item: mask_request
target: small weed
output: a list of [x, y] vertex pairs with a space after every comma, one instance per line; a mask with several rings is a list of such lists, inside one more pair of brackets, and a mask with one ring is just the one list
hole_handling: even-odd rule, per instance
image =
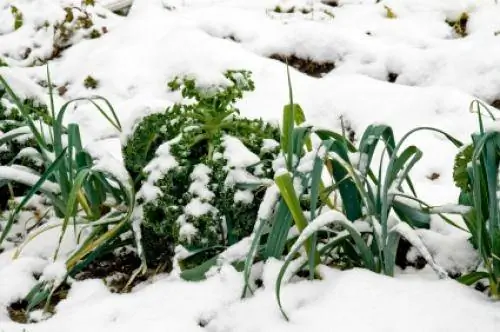
[[88, 89], [96, 89], [99, 85], [99, 81], [94, 78], [90, 75], [86, 77], [83, 83], [84, 87]]
[[283, 9], [282, 7], [278, 6], [276, 6], [273, 11], [277, 13], [282, 13], [291, 14], [295, 12], [296, 10], [297, 9], [293, 6], [287, 9]]
[[97, 29], [92, 29], [92, 30], [89, 36], [91, 40], [92, 39], [100, 38], [101, 34]]
[[397, 17], [397, 16], [393, 10], [389, 7], [385, 5], [384, 6], [384, 7], [386, 11], [386, 17], [390, 19], [396, 19]]
[[463, 12], [460, 16], [458, 20], [454, 21], [447, 20], [446, 23], [451, 27], [452, 27], [455, 33], [462, 38], [467, 36], [467, 26], [469, 19], [469, 15], [467, 12]]
[[102, 30], [102, 34], [95, 26], [92, 15], [86, 10], [86, 6], [90, 6], [93, 5], [94, 1], [86, 1], [82, 7], [64, 7], [65, 15], [64, 20], [54, 23], [54, 41], [52, 57], [57, 57], [61, 52], [72, 44], [78, 36], [78, 31], [85, 38], [95, 39], [101, 36], [106, 31]]
[[15, 20], [14, 25], [14, 29], [17, 30], [22, 27], [23, 23], [23, 15], [21, 11], [16, 7], [15, 6], [11, 6], [11, 12], [14, 17]]

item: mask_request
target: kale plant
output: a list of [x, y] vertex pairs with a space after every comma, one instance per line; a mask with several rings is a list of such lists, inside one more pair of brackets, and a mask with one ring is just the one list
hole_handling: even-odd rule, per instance
[[137, 176], [138, 200], [143, 213], [142, 232], [142, 241], [146, 256], [150, 264], [170, 264], [176, 247], [184, 268], [204, 261], [229, 246], [251, 234], [266, 187], [273, 175], [271, 163], [278, 149], [279, 129], [263, 121], [242, 118], [234, 105], [235, 101], [243, 96], [243, 92], [253, 90], [254, 86], [247, 71], [228, 71], [225, 76], [228, 80], [228, 85], [213, 87], [199, 87], [193, 79], [175, 79], [169, 83], [169, 87], [182, 93], [189, 103], [177, 104], [160, 114], [154, 114], [145, 118], [137, 125], [133, 135], [129, 138], [124, 148], [125, 163], [129, 172]]
[[[28, 134], [20, 136], [16, 139], [0, 142], [0, 166], [4, 166], [9, 165], [15, 162], [19, 165], [28, 167], [39, 172], [43, 172], [43, 168], [42, 163], [36, 158], [37, 152], [37, 145], [33, 138]], [[25, 120], [21, 113], [5, 95], [5, 90], [0, 88], [0, 138], [2, 134], [24, 126]], [[8, 200], [14, 196], [21, 196], [26, 192], [27, 188], [25, 185], [17, 183], [9, 183], [5, 181], [0, 181], [0, 210], [6, 209]], [[48, 117], [47, 107], [39, 103], [32, 99], [24, 99], [23, 104], [31, 113], [34, 119], [38, 120], [39, 123], [48, 123]]]

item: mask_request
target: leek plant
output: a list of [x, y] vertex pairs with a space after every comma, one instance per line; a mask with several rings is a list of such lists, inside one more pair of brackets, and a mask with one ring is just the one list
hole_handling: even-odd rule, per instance
[[471, 235], [471, 242], [478, 252], [482, 262], [481, 271], [472, 272], [459, 278], [461, 282], [470, 285], [484, 279], [488, 282], [490, 295], [496, 299], [500, 299], [500, 211], [499, 204], [500, 200], [499, 181], [500, 151], [500, 130], [493, 128], [486, 130], [482, 110], [486, 110], [489, 115], [493, 120], [497, 120], [484, 104], [475, 100], [471, 105], [470, 110], [478, 113], [479, 132], [472, 134], [472, 143], [461, 150], [455, 159], [454, 177], [455, 183], [461, 190], [459, 202], [464, 205], [471, 207], [470, 211], [462, 216]]
[[[60, 217], [62, 222], [49, 228], [60, 227], [61, 231], [58, 245], [54, 255], [54, 260], [58, 259], [59, 248], [65, 233], [72, 227], [81, 240], [78, 246], [66, 260], [67, 276], [73, 276], [100, 255], [130, 243], [132, 239], [119, 236], [132, 229], [131, 222], [135, 199], [133, 182], [126, 171], [116, 172], [95, 160], [83, 146], [78, 124], [63, 125], [64, 115], [71, 104], [79, 100], [86, 100], [92, 103], [97, 109], [117, 130], [121, 130], [121, 125], [110, 103], [102, 97], [85, 98], [73, 100], [65, 103], [56, 114], [49, 70], [47, 68], [48, 85], [50, 101], [48, 119], [45, 123], [34, 119], [29, 109], [14, 92], [4, 78], [0, 76], [0, 84], [5, 90], [9, 98], [22, 115], [23, 121], [17, 123], [16, 128], [0, 135], [0, 146], [24, 135], [30, 136], [36, 143], [37, 159], [43, 162], [43, 174], [38, 174], [34, 169], [20, 168], [15, 162], [0, 167], [0, 187], [15, 180], [31, 186], [19, 203], [11, 210], [7, 221], [0, 235], [0, 246], [7, 239], [18, 214], [35, 194], [39, 193], [48, 198], [56, 216]], [[28, 298], [31, 308], [48, 299], [58, 286], [49, 282], [44, 282], [36, 286]], [[40, 227], [26, 239], [27, 243], [50, 227]], [[108, 106], [110, 115], [96, 102], [101, 100]], [[81, 237], [82, 230], [86, 230], [88, 235]]]
[[[306, 126], [304, 114], [300, 106], [293, 102], [293, 95], [289, 77], [289, 91], [290, 103], [284, 107], [281, 143], [284, 168], [276, 171], [275, 185], [267, 191], [277, 191], [277, 195], [269, 195], [272, 199], [263, 203], [271, 213], [262, 213], [263, 218], [257, 221], [252, 238], [252, 245], [245, 264], [245, 293], [250, 290], [249, 278], [251, 267], [255, 259], [280, 258], [286, 257], [276, 282], [276, 294], [278, 303], [283, 315], [287, 317], [281, 306], [280, 289], [285, 274], [292, 275], [300, 270], [307, 269], [310, 278], [320, 277], [316, 267], [320, 264], [335, 264], [342, 261], [348, 261], [350, 266], [357, 266], [390, 276], [394, 275], [397, 248], [401, 235], [417, 248], [433, 269], [442, 277], [446, 277], [446, 273], [434, 260], [413, 228], [428, 228], [432, 214], [439, 214], [450, 222], [442, 213], [460, 213], [456, 207], [433, 207], [418, 199], [409, 173], [422, 156], [422, 152], [415, 146], [403, 146], [408, 137], [417, 132], [425, 130], [442, 134], [457, 147], [463, 146], [461, 142], [441, 130], [429, 127], [416, 128], [406, 134], [397, 143], [391, 127], [384, 125], [370, 125], [364, 132], [357, 147], [342, 133]], [[383, 149], [376, 172], [370, 169], [379, 143]], [[312, 141], [320, 141], [314, 147]], [[292, 265], [294, 270], [286, 272]], [[383, 163], [385, 157], [389, 160]]]

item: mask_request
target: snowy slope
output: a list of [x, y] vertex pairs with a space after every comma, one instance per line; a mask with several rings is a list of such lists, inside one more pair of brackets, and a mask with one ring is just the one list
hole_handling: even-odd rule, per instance
[[[205, 84], [220, 83], [225, 69], [249, 69], [257, 87], [238, 104], [243, 115], [279, 121], [283, 105], [289, 100], [284, 64], [268, 57], [279, 54], [335, 63], [335, 69], [318, 79], [292, 69], [294, 97], [304, 110], [308, 121], [318, 126], [339, 129], [342, 115], [359, 135], [368, 124], [379, 122], [390, 124], [398, 137], [417, 125], [436, 126], [465, 141], [476, 128], [476, 118], [467, 108], [475, 97], [490, 103], [500, 99], [500, 30], [500, 7], [492, 0], [388, 0], [378, 4], [367, 0], [340, 0], [337, 8], [312, 0], [176, 0], [135, 0], [128, 17], [120, 17], [97, 5], [95, 11], [106, 15], [98, 23], [107, 27], [108, 32], [97, 39], [79, 39], [58, 58], [49, 62], [54, 85], [65, 86], [65, 92], [56, 102], [97, 94], [104, 96], [112, 102], [123, 123], [130, 127], [136, 118], [150, 112], [161, 111], [180, 97], [168, 91], [166, 83], [176, 76], [188, 74]], [[268, 280], [267, 287], [250, 300], [239, 301], [242, 277], [228, 266], [220, 274], [198, 285], [164, 279], [125, 295], [110, 294], [98, 280], [75, 283], [68, 299], [59, 305], [55, 317], [43, 323], [27, 327], [27, 331], [203, 331], [401, 331], [500, 331], [500, 307], [482, 295], [450, 281], [427, 280], [424, 276], [405, 273], [393, 280], [364, 271], [337, 272], [325, 269], [327, 278], [320, 282], [304, 282], [284, 286], [284, 303], [293, 321], [286, 323], [281, 317], [274, 298], [273, 282]], [[456, 149], [437, 135], [421, 133], [414, 139], [425, 155], [412, 174], [421, 198], [436, 205], [456, 201], [457, 191], [452, 184], [451, 167]], [[16, 2], [25, 15], [25, 27], [11, 32], [11, 17], [3, 9], [0, 19], [0, 54], [22, 54], [25, 48], [37, 44], [34, 56], [51, 54], [52, 35], [37, 32], [35, 27], [45, 19], [65, 16], [55, 1], [7, 0], [0, 8]], [[31, 275], [47, 264], [48, 243], [38, 243], [18, 261], [10, 262], [11, 251], [0, 254], [0, 331], [21, 331], [26, 327], [8, 322], [3, 308], [9, 300], [22, 297], [35, 282]], [[21, 94], [47, 98], [45, 90], [35, 83], [46, 79], [46, 68], [14, 56], [4, 57], [10, 67], [0, 67], [0, 71]], [[91, 106], [80, 103], [67, 120], [80, 123], [87, 145], [96, 137], [115, 136], [104, 149], [119, 157], [119, 137]], [[462, 250], [465, 242], [462, 234], [454, 234], [447, 252], [441, 255], [441, 263], [466, 261], [472, 258]], [[445, 21], [458, 19], [463, 11], [469, 12], [468, 36], [461, 39]], [[100, 83], [94, 91], [85, 88], [83, 82], [90, 75]], [[438, 221], [432, 226], [443, 233], [452, 232]], [[295, 7], [296, 13], [276, 13], [277, 5], [283, 11]], [[389, 7], [398, 18], [389, 19], [384, 5]], [[210, 321], [204, 329], [197, 325], [200, 319]], [[398, 75], [394, 83], [387, 82], [389, 73]], [[266, 269], [271, 276], [275, 270], [272, 261]], [[441, 174], [437, 181], [427, 178], [433, 173]]]

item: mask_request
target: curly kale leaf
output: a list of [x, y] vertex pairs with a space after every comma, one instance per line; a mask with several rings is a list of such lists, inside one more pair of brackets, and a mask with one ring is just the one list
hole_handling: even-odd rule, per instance
[[[26, 155], [20, 157], [20, 152], [28, 149], [35, 150], [39, 149], [36, 141], [32, 138], [23, 139], [15, 139], [5, 142], [0, 148], [0, 165], [10, 165], [14, 163], [18, 165], [24, 166], [43, 174], [44, 168], [40, 161]], [[25, 125], [26, 121], [19, 109], [14, 106], [7, 96], [4, 89], [0, 89], [0, 133], [9, 131]], [[45, 122], [46, 124], [50, 124], [50, 117], [46, 106], [39, 103], [32, 99], [26, 99], [22, 101], [24, 107], [28, 112], [33, 120]], [[11, 182], [11, 191], [7, 186], [5, 182], [0, 184], [0, 210], [6, 209], [8, 201], [12, 194], [15, 196], [21, 196], [25, 194], [29, 188], [22, 184], [15, 182]]]
[[461, 191], [465, 192], [470, 190], [470, 180], [468, 172], [468, 164], [471, 162], [474, 149], [473, 144], [467, 146], [459, 152], [456, 156], [454, 161], [453, 174], [454, 183]]
[[[174, 80], [168, 84], [172, 89], [181, 91], [182, 95], [193, 102], [186, 104], [178, 104], [163, 114], [144, 118], [123, 149], [129, 170], [145, 173], [138, 191], [139, 204], [143, 207], [143, 242], [148, 260], [154, 263], [173, 256], [172, 248], [179, 246], [196, 255], [196, 259], [203, 261], [228, 246], [251, 234], [265, 189], [263, 185], [273, 177], [272, 162], [277, 151], [263, 149], [266, 140], [279, 140], [279, 129], [261, 120], [242, 119], [233, 104], [244, 92], [254, 88], [248, 72], [226, 72], [229, 84], [224, 86], [200, 87], [192, 79]], [[235, 166], [229, 162], [224, 142], [228, 136], [237, 141], [240, 149], [253, 156], [254, 164]], [[235, 181], [234, 172], [252, 180], [252, 184]]]

